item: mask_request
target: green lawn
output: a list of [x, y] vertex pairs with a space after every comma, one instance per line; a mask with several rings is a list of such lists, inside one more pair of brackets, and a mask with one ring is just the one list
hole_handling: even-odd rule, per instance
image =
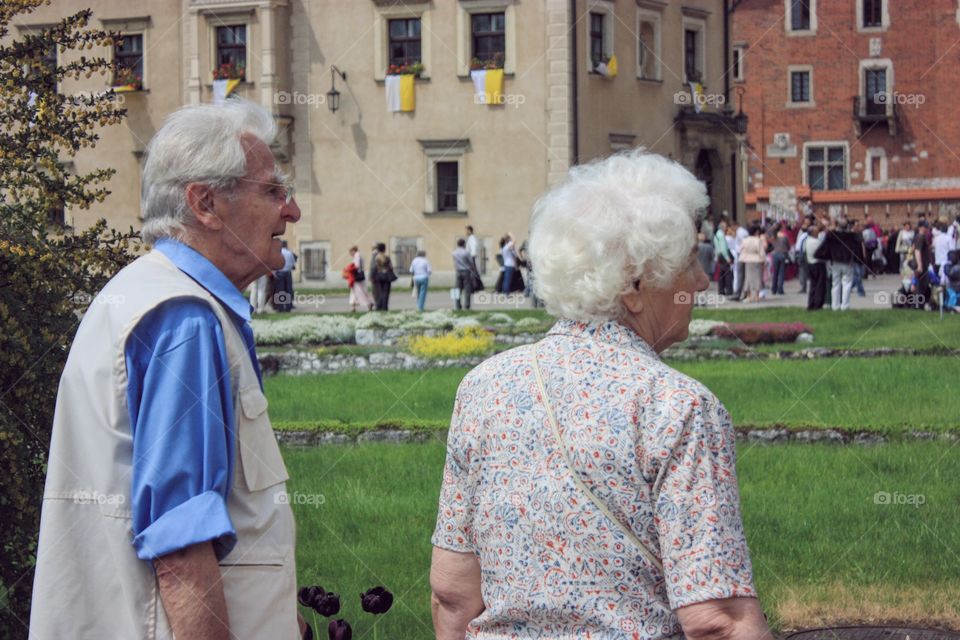
[[[774, 447], [742, 445], [739, 450], [739, 469], [745, 525], [761, 601], [774, 626], [785, 628], [881, 614], [928, 623], [960, 625], [960, 529], [955, 525], [960, 518], [960, 457], [940, 443], [910, 443], [868, 448], [791, 445]], [[379, 638], [432, 639], [429, 606], [429, 539], [434, 523], [445, 448], [441, 442], [418, 445], [369, 444], [284, 451], [298, 525], [298, 570], [300, 585], [318, 584], [341, 593], [344, 605], [341, 615], [353, 623], [356, 637], [367, 637], [375, 622]], [[360, 611], [358, 593], [382, 583], [398, 596], [391, 612], [376, 619]], [[876, 492], [889, 492], [892, 503], [924, 501], [922, 505], [876, 504]], [[323, 494], [323, 505], [296, 504], [298, 496], [313, 496]]]
[[[895, 434], [912, 428], [937, 431], [959, 430], [960, 398], [953, 388], [953, 382], [960, 379], [960, 359], [951, 356], [895, 357], [877, 358], [842, 358], [794, 361], [766, 360], [713, 361], [676, 363], [677, 368], [706, 384], [728, 408], [737, 426], [833, 427], [853, 430], [868, 429]], [[430, 369], [418, 371], [349, 372], [335, 375], [279, 376], [264, 380], [272, 419], [277, 422], [331, 420], [368, 423], [395, 419], [448, 422], [457, 387], [466, 369]]]

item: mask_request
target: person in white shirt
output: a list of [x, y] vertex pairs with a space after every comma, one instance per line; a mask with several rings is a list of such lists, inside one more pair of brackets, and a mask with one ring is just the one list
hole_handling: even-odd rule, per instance
[[825, 230], [815, 224], [810, 226], [808, 234], [803, 245], [804, 258], [807, 264], [808, 276], [808, 287], [807, 310], [817, 310], [823, 307], [826, 295], [827, 275], [827, 268], [825, 263], [815, 257], [816, 250], [822, 242]]
[[474, 233], [474, 228], [469, 225], [466, 228], [467, 237], [466, 238], [466, 249], [474, 263], [475, 268], [479, 271], [479, 264], [477, 263], [477, 259], [479, 252], [479, 242]]
[[425, 307], [426, 297], [428, 288], [429, 278], [432, 273], [432, 268], [426, 257], [426, 251], [420, 250], [412, 261], [410, 266], [410, 270], [413, 276], [413, 282], [416, 289], [418, 311], [423, 312]]
[[743, 241], [750, 236], [749, 229], [744, 225], [737, 224], [735, 233], [736, 249], [736, 255], [734, 275], [734, 299], [740, 299], [743, 287], [745, 273], [745, 266], [739, 259], [739, 255], [741, 250]]
[[800, 228], [794, 247], [794, 254], [798, 267], [798, 278], [801, 286], [799, 293], [806, 293], [807, 289], [809, 273], [809, 264], [806, 259], [805, 243], [809, 236], [808, 228], [805, 221]]
[[933, 226], [933, 234], [932, 245], [934, 256], [934, 262], [935, 270], [939, 277], [942, 277], [941, 272], [941, 266], [946, 265], [951, 243], [949, 235], [945, 228], [938, 228], [938, 226]]
[[514, 242], [512, 234], [507, 234], [504, 238], [504, 243], [501, 250], [504, 270], [501, 293], [507, 294], [511, 293], [511, 287], [517, 266], [517, 255], [514, 246]]

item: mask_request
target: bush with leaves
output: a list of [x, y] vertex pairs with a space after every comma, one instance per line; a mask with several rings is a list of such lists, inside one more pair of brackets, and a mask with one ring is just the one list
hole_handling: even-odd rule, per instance
[[[108, 229], [104, 220], [81, 232], [50, 222], [50, 213], [64, 209], [84, 210], [109, 195], [103, 184], [114, 172], [104, 168], [85, 175], [70, 175], [62, 161], [97, 143], [96, 127], [117, 123], [125, 114], [110, 91], [74, 96], [57, 93], [58, 82], [99, 74], [110, 77], [111, 65], [104, 57], [88, 57], [80, 51], [110, 46], [117, 35], [87, 28], [92, 12], [83, 10], [51, 26], [8, 40], [11, 24], [48, 0], [4, 0], [0, 5], [0, 111], [0, 455], [6, 470], [0, 477], [0, 554], [0, 637], [24, 637], [28, 620], [44, 475], [58, 383], [80, 315], [109, 278], [132, 259], [138, 238], [132, 229], [124, 234]], [[65, 62], [49, 63], [54, 49]]]

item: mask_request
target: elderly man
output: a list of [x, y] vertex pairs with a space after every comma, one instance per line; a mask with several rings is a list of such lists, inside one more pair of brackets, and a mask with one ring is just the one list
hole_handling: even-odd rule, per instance
[[301, 214], [269, 148], [277, 130], [269, 112], [239, 99], [220, 106], [189, 106], [172, 114], [148, 146], [142, 184], [143, 236], [155, 248], [115, 275], [82, 320], [60, 381], [44, 496], [30, 630], [30, 638], [296, 638], [301, 634], [296, 608], [293, 517], [284, 495], [287, 474], [271, 428], [250, 326], [250, 307], [241, 292], [258, 276], [284, 266], [279, 237]]

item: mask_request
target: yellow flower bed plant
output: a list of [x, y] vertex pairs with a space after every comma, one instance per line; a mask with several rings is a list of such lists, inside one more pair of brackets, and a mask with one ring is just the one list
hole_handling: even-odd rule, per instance
[[493, 348], [494, 340], [494, 334], [480, 327], [466, 327], [436, 337], [416, 336], [407, 339], [407, 349], [414, 355], [431, 359], [468, 357], [487, 354]]

